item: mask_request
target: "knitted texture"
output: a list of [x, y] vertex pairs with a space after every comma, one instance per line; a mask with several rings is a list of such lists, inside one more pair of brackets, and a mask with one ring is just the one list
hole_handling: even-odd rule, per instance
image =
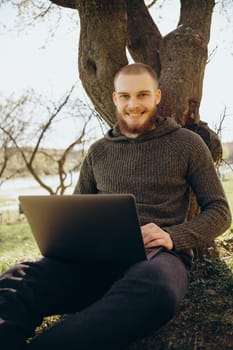
[[[174, 243], [175, 249], [179, 251], [197, 247], [211, 241], [229, 227], [231, 220], [231, 216], [228, 204], [221, 184], [217, 175], [211, 155], [208, 148], [200, 137], [191, 131], [181, 128], [172, 118], [165, 118], [155, 129], [140, 137], [132, 139], [120, 134], [117, 125], [106, 134], [104, 138], [100, 139], [91, 146], [82, 166], [79, 179], [75, 192], [83, 194], [92, 193], [132, 193], [136, 198], [137, 208], [141, 226], [150, 222], [154, 222], [170, 234]], [[190, 185], [196, 195], [202, 212], [191, 221], [187, 221], [186, 217], [189, 205], [189, 191]]]

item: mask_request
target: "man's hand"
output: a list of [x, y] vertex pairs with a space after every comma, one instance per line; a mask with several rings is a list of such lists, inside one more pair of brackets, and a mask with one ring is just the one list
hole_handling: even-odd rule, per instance
[[170, 251], [173, 247], [173, 242], [169, 234], [163, 230], [157, 225], [153, 223], [148, 223], [148, 224], [141, 226], [141, 230], [144, 244], [145, 248], [148, 248], [160, 246], [164, 247]]

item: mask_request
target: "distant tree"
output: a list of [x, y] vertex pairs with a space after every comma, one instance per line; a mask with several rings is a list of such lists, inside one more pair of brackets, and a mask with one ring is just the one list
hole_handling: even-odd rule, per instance
[[[67, 189], [73, 184], [73, 172], [79, 169], [85, 151], [84, 146], [88, 139], [88, 134], [89, 122], [95, 113], [91, 108], [83, 104], [75, 98], [72, 102], [72, 95], [74, 88], [73, 86], [70, 91], [56, 104], [52, 103], [46, 105], [36, 97], [36, 101], [30, 101], [30, 107], [24, 103], [24, 110], [16, 108], [21, 104], [19, 103], [9, 112], [8, 119], [12, 122], [4, 123], [0, 123], [0, 128], [1, 134], [8, 143], [2, 147], [5, 157], [2, 166], [2, 180], [3, 178], [3, 172], [7, 170], [11, 175], [11, 170], [8, 165], [13, 163], [8, 161], [8, 154], [12, 153], [12, 157], [17, 154], [19, 163], [22, 164], [20, 168], [15, 169], [11, 176], [16, 174], [27, 170], [39, 184], [43, 188], [51, 194], [64, 194]], [[76, 137], [70, 140], [64, 149], [48, 149], [42, 146], [47, 134], [52, 131], [54, 124], [59, 122], [59, 117], [63, 119], [68, 112], [70, 117], [78, 118], [80, 127]], [[52, 169], [54, 174], [57, 174], [57, 185], [52, 186], [48, 182], [44, 174], [51, 174]], [[76, 148], [79, 147], [78, 158], [68, 166], [67, 161], [71, 153]], [[43, 104], [43, 117], [39, 108], [39, 104]], [[57, 148], [60, 144], [60, 140], [57, 140]], [[17, 127], [18, 123], [23, 125], [19, 128]], [[32, 99], [32, 92], [29, 97]], [[2, 116], [3, 121], [5, 116]], [[9, 175], [5, 179], [10, 177]]]
[[[0, 103], [0, 185], [5, 181], [12, 177], [19, 174], [23, 169], [15, 168], [10, 167], [11, 160], [15, 155], [16, 151], [13, 140], [18, 140], [22, 134], [25, 128], [25, 124], [20, 118], [17, 122], [14, 118], [15, 111], [20, 115], [27, 99], [26, 95], [22, 97], [16, 100], [12, 96], [4, 100], [1, 96]], [[9, 130], [6, 134], [5, 130]]]

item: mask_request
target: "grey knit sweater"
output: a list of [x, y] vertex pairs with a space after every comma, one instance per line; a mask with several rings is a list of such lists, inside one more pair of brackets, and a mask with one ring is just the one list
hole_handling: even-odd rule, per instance
[[[142, 225], [150, 222], [154, 222], [170, 234], [177, 251], [185, 250], [196, 247], [210, 241], [229, 227], [231, 220], [231, 216], [228, 204], [223, 189], [219, 180], [208, 148], [199, 136], [191, 131], [181, 128], [171, 117], [160, 121], [157, 128], [138, 138], [132, 139], [120, 134], [117, 125], [107, 133], [105, 137], [92, 144], [82, 166], [79, 179], [75, 192], [83, 194], [94, 193], [131, 193], [135, 195], [140, 222]], [[189, 206], [189, 189], [190, 185], [196, 195], [202, 212], [190, 222], [186, 220], [187, 211]]]

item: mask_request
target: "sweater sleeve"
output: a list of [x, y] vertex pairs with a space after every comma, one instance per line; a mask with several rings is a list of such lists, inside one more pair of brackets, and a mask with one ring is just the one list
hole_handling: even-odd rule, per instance
[[192, 189], [196, 195], [198, 203], [200, 207], [200, 214], [190, 220], [180, 224], [164, 227], [164, 230], [170, 234], [173, 240], [176, 251], [203, 246], [203, 243], [208, 243], [216, 237], [227, 230], [231, 223], [231, 214], [223, 188], [218, 176], [209, 150], [203, 141], [198, 137], [190, 152], [187, 180]]
[[93, 194], [98, 193], [95, 180], [94, 178], [93, 169], [91, 163], [91, 158], [90, 151], [85, 158], [82, 164], [78, 181], [74, 191], [74, 194]]

